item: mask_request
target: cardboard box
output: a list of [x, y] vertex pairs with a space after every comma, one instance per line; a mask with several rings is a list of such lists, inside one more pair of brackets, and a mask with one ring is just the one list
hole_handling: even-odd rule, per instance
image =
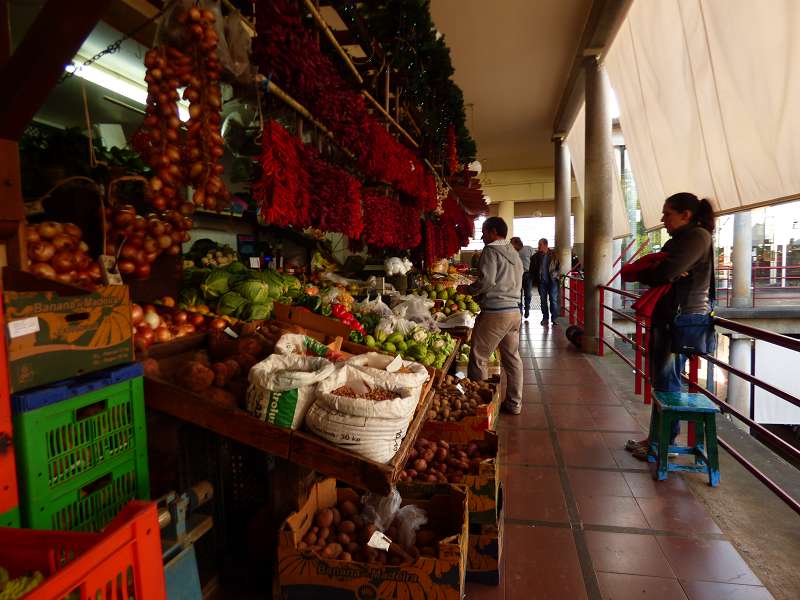
[[34, 277], [27, 273], [6, 268], [3, 272], [4, 285], [3, 298], [7, 324], [6, 328], [10, 386], [12, 392], [17, 392], [94, 371], [132, 362], [134, 357], [129, 291], [126, 286], [102, 286], [91, 292]]
[[478, 407], [475, 416], [467, 417], [455, 422], [426, 420], [421, 436], [430, 439], [442, 440], [452, 443], [460, 444], [483, 439], [485, 430], [494, 431], [499, 414], [501, 397], [500, 383], [498, 378], [492, 378], [493, 390], [491, 398], [487, 404]]
[[439, 558], [420, 557], [413, 564], [398, 566], [379, 566], [356, 562], [347, 562], [322, 558], [309, 550], [299, 551], [297, 545], [311, 526], [317, 510], [335, 505], [338, 500], [350, 499], [357, 502], [359, 496], [350, 488], [336, 488], [336, 480], [328, 478], [313, 486], [306, 503], [286, 520], [279, 535], [278, 550], [278, 575], [281, 597], [287, 600], [318, 600], [322, 598], [387, 600], [399, 598], [435, 598], [439, 600], [459, 600], [463, 597], [468, 547], [467, 494], [462, 487], [446, 485], [434, 486], [402, 486], [398, 487], [405, 504], [411, 503], [425, 509], [430, 521], [454, 533], [439, 542]]
[[468, 554], [467, 581], [487, 585], [498, 585], [500, 578], [500, 568], [502, 561], [503, 524], [501, 518], [496, 525], [474, 525], [470, 527]]

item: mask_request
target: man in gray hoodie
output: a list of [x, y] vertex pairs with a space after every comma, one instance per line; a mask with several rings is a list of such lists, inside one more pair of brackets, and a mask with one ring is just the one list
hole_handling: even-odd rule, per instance
[[485, 246], [480, 259], [478, 280], [470, 286], [463, 286], [463, 292], [474, 296], [482, 309], [474, 326], [468, 370], [468, 377], [473, 380], [482, 381], [488, 378], [487, 359], [494, 350], [499, 349], [501, 362], [507, 376], [507, 394], [502, 406], [505, 412], [520, 415], [522, 404], [523, 367], [519, 352], [519, 343], [521, 316], [519, 310], [519, 295], [522, 284], [523, 265], [518, 253], [507, 239], [508, 227], [504, 220], [498, 217], [490, 217], [483, 223], [482, 238]]

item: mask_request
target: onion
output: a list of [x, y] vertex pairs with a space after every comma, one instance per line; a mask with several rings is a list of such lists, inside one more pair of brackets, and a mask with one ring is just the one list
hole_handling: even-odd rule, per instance
[[100, 264], [96, 262], [92, 262], [87, 270], [91, 278], [95, 281], [99, 281], [103, 279], [103, 275], [102, 270]]
[[74, 256], [74, 263], [79, 271], [86, 271], [89, 267], [91, 263], [91, 258], [86, 254], [82, 252], [77, 252]]
[[146, 254], [150, 254], [158, 252], [160, 249], [159, 244], [157, 240], [151, 237], [145, 237], [142, 247]]
[[136, 268], [136, 277], [139, 279], [146, 279], [150, 277], [151, 273], [151, 268], [149, 264], [145, 262], [140, 264]]
[[133, 260], [136, 256], [138, 252], [137, 248], [130, 243], [126, 243], [120, 250], [120, 257], [124, 259]]
[[55, 247], [52, 243], [44, 241], [38, 241], [29, 244], [28, 249], [29, 258], [36, 262], [47, 262], [51, 260], [55, 253]]
[[68, 250], [73, 248], [75, 244], [74, 239], [70, 236], [64, 233], [60, 233], [53, 237], [51, 241], [56, 250]]
[[196, 329], [194, 325], [190, 324], [183, 324], [178, 328], [179, 332], [181, 332], [185, 334], [191, 334], [196, 332]]
[[115, 225], [119, 228], [123, 229], [129, 227], [134, 221], [135, 217], [135, 213], [131, 211], [119, 210], [114, 214], [113, 220]]
[[183, 240], [183, 235], [182, 231], [175, 231], [171, 234], [171, 238], [173, 242], [173, 243], [178, 244], [182, 242]]
[[162, 250], [165, 250], [169, 248], [173, 245], [173, 238], [169, 235], [166, 234], [159, 236], [158, 241], [159, 245]]
[[148, 325], [151, 329], [155, 329], [160, 326], [161, 320], [158, 314], [155, 310], [150, 311], [145, 311], [143, 318], [144, 323]]
[[157, 238], [164, 234], [164, 225], [159, 219], [155, 218], [151, 218], [148, 222], [148, 229], [151, 235], [155, 236]]
[[161, 211], [165, 210], [167, 206], [167, 199], [163, 196], [156, 196], [150, 201], [154, 209]]
[[133, 338], [135, 349], [138, 351], [144, 351], [150, 346], [152, 342], [145, 337], [142, 333], [136, 333]]
[[73, 237], [79, 240], [82, 238], [82, 230], [76, 225], [72, 223], [67, 223], [63, 225], [63, 232], [68, 235]]
[[219, 318], [215, 318], [210, 322], [209, 327], [216, 330], [222, 330], [226, 328], [228, 324], [225, 320]]
[[129, 274], [133, 273], [136, 269], [135, 263], [132, 260], [124, 259], [117, 262], [117, 267], [120, 273], [125, 274]]
[[171, 256], [176, 256], [180, 254], [181, 254], [181, 249], [180, 245], [174, 245], [167, 249], [166, 253]]
[[151, 253], [145, 254], [145, 262], [148, 264], [152, 265], [159, 255], [161, 251], [160, 252], [160, 248], [159, 251]]
[[144, 315], [142, 307], [135, 303], [131, 305], [131, 312], [132, 324], [136, 325], [140, 324], [143, 320]]
[[194, 213], [195, 207], [193, 203], [189, 202], [182, 202], [179, 208], [181, 215], [188, 216]]
[[169, 330], [165, 327], [158, 327], [155, 332], [155, 340], [162, 343], [170, 341], [172, 339], [172, 335]]
[[41, 238], [37, 230], [34, 226], [26, 226], [26, 241], [29, 245], [34, 242], [38, 242]]
[[77, 275], [77, 272], [73, 270], [66, 273], [56, 273], [56, 280], [60, 281], [60, 282], [69, 284], [73, 283]]
[[56, 271], [59, 273], [64, 273], [74, 270], [74, 264], [72, 252], [67, 251], [59, 251], [52, 257], [51, 263]]
[[136, 326], [136, 328], [138, 333], [146, 337], [151, 341], [154, 337], [154, 329], [150, 328], [149, 324], [143, 322]]
[[136, 215], [134, 218], [134, 229], [137, 231], [142, 231], [146, 229], [147, 223], [146, 219], [141, 215]]
[[88, 244], [84, 241], [80, 241], [78, 245], [78, 250], [87, 253], [89, 252], [89, 248]]
[[35, 275], [41, 277], [52, 279], [56, 278], [56, 272], [54, 268], [49, 264], [45, 262], [37, 262], [32, 264], [30, 268], [30, 272]]
[[181, 325], [187, 322], [188, 318], [188, 314], [184, 311], [177, 311], [173, 316], [173, 322], [178, 325]]
[[205, 323], [205, 318], [203, 314], [197, 313], [191, 313], [189, 320], [195, 327], [199, 327]]
[[48, 222], [44, 222], [38, 225], [38, 233], [41, 238], [46, 239], [51, 239], [62, 231], [62, 225], [55, 222], [50, 221]]
[[161, 304], [167, 307], [172, 308], [176, 306], [176, 303], [174, 299], [170, 296], [164, 296], [161, 300]]

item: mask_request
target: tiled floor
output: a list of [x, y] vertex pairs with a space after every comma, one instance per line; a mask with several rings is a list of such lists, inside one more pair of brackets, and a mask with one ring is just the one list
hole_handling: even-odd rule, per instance
[[622, 448], [627, 439], [640, 437], [650, 411], [646, 406], [631, 413], [586, 359], [569, 345], [561, 328], [543, 329], [533, 317], [524, 324], [520, 346], [526, 371], [522, 415], [501, 417], [499, 427], [505, 504], [502, 577], [498, 587], [467, 584], [467, 599], [477, 599], [575, 599], [764, 600], [772, 598], [679, 476], [673, 475], [665, 482], [654, 481], [647, 464], [636, 460]]

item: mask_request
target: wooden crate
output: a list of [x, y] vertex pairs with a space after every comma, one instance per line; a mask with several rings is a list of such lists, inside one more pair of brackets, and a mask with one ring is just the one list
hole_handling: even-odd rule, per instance
[[494, 430], [499, 414], [501, 399], [501, 387], [499, 378], [492, 378], [493, 390], [491, 399], [487, 404], [480, 406], [475, 416], [467, 417], [455, 422], [439, 421], [428, 420], [423, 427], [422, 435], [426, 438], [446, 441], [450, 443], [465, 443], [483, 439], [485, 430]]

